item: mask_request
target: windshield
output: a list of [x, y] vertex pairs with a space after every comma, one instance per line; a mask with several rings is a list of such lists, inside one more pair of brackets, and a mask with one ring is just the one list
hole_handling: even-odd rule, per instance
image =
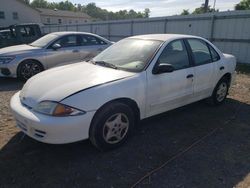
[[42, 37], [30, 44], [31, 46], [38, 47], [42, 47], [40, 48], [47, 46], [49, 43], [59, 37], [57, 36], [59, 35], [52, 34], [48, 34]]
[[149, 40], [136, 39], [128, 38], [130, 39], [125, 39], [118, 42], [114, 44], [110, 47], [105, 50], [94, 58], [93, 59], [94, 62], [105, 62], [109, 64], [113, 64], [115, 67], [129, 71], [138, 72], [142, 71], [161, 44], [162, 43], [161, 41]]

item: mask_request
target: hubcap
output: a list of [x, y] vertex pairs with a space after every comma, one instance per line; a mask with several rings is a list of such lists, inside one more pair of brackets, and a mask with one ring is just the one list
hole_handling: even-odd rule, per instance
[[103, 137], [106, 142], [110, 144], [114, 144], [120, 142], [126, 135], [128, 131], [129, 126], [129, 122], [128, 118], [125, 114], [121, 113], [117, 113], [117, 114], [112, 115], [105, 123], [103, 130]]
[[38, 73], [42, 71], [41, 70], [40, 66], [35, 63], [28, 63], [24, 64], [21, 68], [21, 75], [24, 79], [28, 79]]
[[227, 84], [224, 82], [222, 82], [219, 86], [216, 93], [216, 98], [218, 102], [219, 102], [223, 101], [227, 94]]

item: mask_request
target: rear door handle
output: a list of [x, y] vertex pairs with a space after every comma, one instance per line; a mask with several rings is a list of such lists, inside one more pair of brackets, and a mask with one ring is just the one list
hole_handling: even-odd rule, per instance
[[224, 66], [222, 66], [221, 65], [220, 70], [224, 70]]
[[71, 52], [75, 53], [79, 52], [79, 50], [74, 50]]
[[186, 76], [187, 79], [192, 78], [195, 76], [192, 74], [190, 74]]

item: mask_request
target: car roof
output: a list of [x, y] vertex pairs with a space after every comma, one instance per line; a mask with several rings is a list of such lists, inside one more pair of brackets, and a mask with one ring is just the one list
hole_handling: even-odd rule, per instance
[[185, 38], [197, 38], [201, 39], [201, 37], [189, 35], [175, 34], [147, 34], [145, 35], [140, 35], [129, 37], [130, 38], [138, 39], [153, 40], [165, 41], [172, 40], [180, 39]]
[[65, 31], [61, 32], [53, 32], [48, 34], [51, 34], [56, 35], [60, 37], [62, 36], [69, 35], [80, 34], [85, 35], [83, 34], [87, 35], [91, 35], [99, 38], [103, 40], [108, 43], [112, 43], [111, 41], [103, 37], [93, 33], [83, 32], [69, 31]]
[[86, 32], [82, 32], [68, 31], [65, 31], [61, 32], [54, 32], [49, 34], [54, 34], [60, 36], [71, 34], [85, 34], [96, 35], [91, 33]]

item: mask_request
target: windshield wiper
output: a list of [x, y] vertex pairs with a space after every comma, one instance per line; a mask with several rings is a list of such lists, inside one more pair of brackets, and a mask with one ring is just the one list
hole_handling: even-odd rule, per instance
[[118, 68], [116, 65], [103, 61], [95, 61], [91, 60], [92, 63], [95, 64], [107, 67], [115, 69], [119, 69]]

